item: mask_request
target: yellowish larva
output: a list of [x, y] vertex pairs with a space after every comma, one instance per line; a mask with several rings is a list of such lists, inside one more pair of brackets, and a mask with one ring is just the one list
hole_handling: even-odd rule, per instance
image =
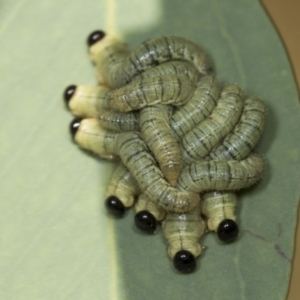
[[193, 129], [196, 125], [200, 123], [204, 120], [210, 115], [217, 104], [219, 98], [220, 92], [220, 86], [218, 81], [215, 77], [211, 76], [205, 76], [200, 79], [196, 85], [195, 91], [193, 95], [189, 101], [183, 106], [178, 109], [173, 115], [170, 121], [170, 125], [172, 128], [178, 139], [182, 138], [185, 134]]
[[209, 158], [214, 159], [233, 160], [231, 159], [241, 160], [247, 157], [257, 143], [263, 131], [265, 123], [266, 117], [267, 112], [265, 104], [259, 99], [254, 97], [248, 97], [245, 102], [244, 109], [241, 118], [239, 122], [231, 133], [225, 138], [223, 142], [214, 149], [213, 149], [209, 155]]
[[90, 119], [85, 119], [81, 120], [78, 127], [75, 132], [74, 139], [78, 145], [82, 148], [90, 151], [96, 154], [105, 159], [114, 161], [118, 160], [118, 156], [117, 152], [116, 143], [118, 135], [117, 133], [108, 131], [102, 128], [99, 123], [99, 120], [92, 118], [88, 118]]
[[101, 78], [101, 82], [107, 83], [110, 87], [120, 87], [128, 83], [136, 76], [148, 69], [168, 61], [175, 60], [181, 60], [191, 62], [196, 68], [200, 74], [206, 74], [210, 73], [212, 69], [210, 60], [200, 47], [188, 40], [180, 37], [172, 36], [156, 38], [144, 42], [140, 46], [130, 53], [126, 44], [116, 38], [109, 35], [105, 35], [104, 32], [97, 31], [90, 34], [88, 41], [91, 58], [95, 63]]
[[100, 83], [107, 85], [112, 88], [119, 87], [128, 83], [131, 79], [123, 70], [123, 65], [125, 60], [129, 59], [130, 51], [127, 44], [121, 41], [118, 37], [111, 35], [105, 35], [105, 33], [100, 31], [96, 31], [89, 35], [88, 41], [90, 56], [91, 60], [95, 63], [98, 73], [98, 79]]
[[130, 172], [123, 164], [119, 164], [113, 173], [110, 181], [107, 188], [106, 193], [106, 197], [114, 197], [118, 198], [125, 207], [129, 207], [133, 205], [136, 196], [140, 193], [140, 189], [136, 181]]
[[244, 103], [244, 96], [242, 90], [236, 85], [228, 85], [223, 90], [217, 106], [209, 117], [186, 134], [184, 136], [181, 143], [182, 147], [182, 153], [184, 162], [187, 164], [203, 159], [235, 126], [241, 115]]
[[235, 193], [229, 192], [215, 192], [211, 192], [203, 194], [203, 200], [201, 203], [201, 209], [202, 213], [206, 216], [208, 229], [216, 232], [220, 240], [225, 242], [229, 242], [237, 238], [239, 231], [238, 226], [235, 221], [236, 221], [236, 215], [235, 213], [237, 205], [237, 198]]
[[175, 268], [181, 272], [186, 273], [193, 272], [196, 266], [196, 262], [195, 258], [201, 254], [202, 248], [199, 241], [205, 231], [206, 226], [204, 221], [201, 217], [200, 210], [200, 203], [192, 211], [185, 213], [180, 213], [168, 212], [163, 225], [163, 233], [169, 245], [167, 250], [169, 256], [173, 261]]
[[153, 106], [145, 107], [140, 111], [140, 125], [142, 136], [144, 140], [154, 155], [162, 172], [167, 180], [172, 186], [176, 186], [178, 177], [181, 170], [181, 151], [178, 143], [172, 132], [172, 131], [169, 125], [169, 118], [171, 114], [171, 108], [161, 104]]
[[119, 150], [119, 154], [124, 164], [130, 171], [136, 180], [142, 192], [153, 201], [164, 209], [168, 211], [183, 212], [188, 211], [195, 207], [199, 200], [199, 196], [195, 193], [191, 193], [183, 190], [179, 190], [170, 186], [170, 184], [165, 181], [164, 176], [160, 169], [157, 166], [155, 161], [148, 148], [142, 139], [139, 133], [135, 132], [131, 132], [129, 133], [119, 133], [117, 141], [117, 146]]
[[106, 98], [108, 93], [110, 89], [104, 86], [92, 86], [82, 85], [76, 86], [72, 85], [66, 88], [64, 97], [67, 104], [72, 113], [76, 116], [84, 118], [92, 118], [92, 117], [96, 118], [102, 110], [107, 107], [106, 102]]
[[265, 164], [262, 156], [257, 153], [252, 153], [245, 160], [239, 161], [232, 160], [226, 161], [219, 160], [201, 161], [193, 163], [184, 168], [180, 175], [178, 182], [178, 185], [181, 189], [197, 193], [200, 193], [204, 191], [233, 191], [248, 187], [252, 185], [261, 179], [264, 171]]

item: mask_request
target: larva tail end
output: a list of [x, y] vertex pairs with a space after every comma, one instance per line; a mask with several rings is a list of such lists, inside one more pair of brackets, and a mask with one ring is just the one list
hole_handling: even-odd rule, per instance
[[167, 180], [171, 185], [171, 186], [176, 187], [178, 178], [180, 173], [181, 169], [180, 165], [179, 165], [171, 164], [173, 165], [161, 166], [161, 170]]
[[180, 273], [187, 274], [194, 272], [196, 268], [196, 260], [193, 254], [190, 252], [186, 250], [179, 250], [175, 255], [173, 259], [173, 262], [174, 266]]
[[124, 205], [118, 197], [114, 196], [109, 196], [105, 201], [105, 206], [109, 214], [110, 214], [118, 218], [120, 218], [124, 217], [126, 210], [125, 206]]
[[135, 216], [134, 221], [137, 228], [143, 232], [149, 234], [153, 234], [156, 232], [157, 226], [157, 221], [153, 215], [148, 211], [146, 210], [145, 210], [138, 212]]
[[228, 243], [233, 241], [237, 238], [239, 233], [239, 229], [237, 223], [234, 221], [230, 219], [224, 219], [219, 225], [217, 230], [217, 234], [220, 241]]

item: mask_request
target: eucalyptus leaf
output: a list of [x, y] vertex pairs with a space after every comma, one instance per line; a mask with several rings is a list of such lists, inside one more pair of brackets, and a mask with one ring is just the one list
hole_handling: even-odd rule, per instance
[[[287, 55], [277, 34], [260, 3], [252, 0], [191, 0], [184, 3], [178, 0], [112, 1], [21, 0], [15, 1], [3, 0], [0, 5], [0, 74], [3, 82], [0, 87], [1, 103], [0, 158], [1, 162], [0, 201], [1, 220], [0, 253], [0, 299], [73, 299], [170, 299], [249, 300], [266, 299], [285, 299], [290, 276], [299, 192], [298, 172], [300, 164], [299, 107], [297, 90]], [[240, 203], [238, 213], [241, 232], [239, 240], [229, 245], [222, 245], [212, 233], [200, 241], [208, 248], [199, 259], [197, 271], [189, 275], [178, 274], [167, 256], [165, 243], [160, 230], [153, 236], [144, 236], [134, 228], [132, 210], [123, 220], [115, 220], [106, 214], [103, 204], [105, 189], [113, 168], [112, 164], [98, 160], [77, 149], [70, 139], [68, 125], [73, 116], [65, 109], [61, 94], [68, 84], [96, 84], [95, 71], [89, 60], [85, 42], [87, 35], [97, 28], [118, 32], [133, 47], [151, 37], [171, 34], [185, 37], [202, 46], [212, 58], [218, 78], [224, 83], [238, 83], [247, 93], [264, 99], [269, 111], [266, 129], [258, 148], [265, 156], [268, 168], [263, 179], [258, 185], [239, 194]]]

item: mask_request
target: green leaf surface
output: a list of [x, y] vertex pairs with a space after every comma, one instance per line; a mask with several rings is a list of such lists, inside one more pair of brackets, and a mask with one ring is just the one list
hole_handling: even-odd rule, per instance
[[[252, 0], [192, 0], [184, 2], [178, 0], [112, 1], [21, 0], [15, 1], [2, 0], [0, 6], [0, 73], [2, 81], [0, 88], [1, 106], [0, 155], [0, 208], [1, 214], [0, 247], [0, 299], [50, 299], [91, 299], [189, 299], [230, 300], [285, 299], [290, 275], [299, 191], [300, 140], [299, 135], [299, 105], [297, 91], [287, 56], [275, 30], [259, 2]], [[202, 239], [202, 244], [209, 248], [198, 260], [197, 272], [188, 276], [176, 273], [166, 253], [166, 245], [160, 230], [156, 235], [148, 237], [137, 232], [133, 225], [133, 212], [129, 212], [126, 218], [118, 221], [108, 217], [103, 207], [105, 189], [113, 167], [110, 163], [100, 161], [77, 149], [69, 137], [68, 125], [72, 117], [63, 105], [61, 94], [68, 84], [96, 84], [95, 72], [88, 58], [84, 38], [97, 27], [109, 31], [117, 30], [132, 47], [151, 37], [172, 34], [185, 37], [203, 46], [213, 59], [218, 78], [224, 83], [238, 83], [248, 94], [257, 95], [265, 100], [269, 111], [266, 129], [258, 148], [265, 156], [268, 167], [264, 178], [257, 186], [240, 194], [239, 219], [241, 233], [238, 241], [229, 245], [221, 245], [212, 233]]]

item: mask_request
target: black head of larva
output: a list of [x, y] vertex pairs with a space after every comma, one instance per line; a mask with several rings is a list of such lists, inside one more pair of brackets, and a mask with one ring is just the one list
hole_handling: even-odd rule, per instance
[[119, 218], [123, 217], [125, 215], [126, 209], [124, 205], [117, 196], [109, 196], [105, 201], [105, 206], [108, 212], [112, 215]]
[[70, 132], [73, 138], [75, 137], [76, 132], [77, 132], [79, 127], [82, 120], [81, 118], [76, 118], [70, 123], [69, 130], [70, 128]]
[[239, 231], [239, 230], [238, 226], [236, 222], [230, 219], [224, 219], [219, 225], [217, 231], [218, 238], [223, 242], [230, 242], [236, 239], [238, 235]]
[[175, 268], [180, 272], [186, 274], [194, 272], [194, 271], [196, 268], [196, 260], [193, 254], [190, 252], [186, 250], [179, 250], [175, 255], [173, 259], [173, 263]]
[[95, 31], [94, 31], [88, 36], [87, 41], [88, 46], [90, 47], [105, 37], [105, 32], [101, 30], [97, 30]]
[[71, 99], [74, 94], [77, 87], [76, 85], [71, 85], [67, 87], [64, 92], [63, 97], [66, 104], [68, 106], [69, 103]]
[[155, 233], [157, 226], [157, 222], [154, 216], [149, 212], [145, 210], [138, 212], [135, 216], [134, 221], [137, 228], [146, 233], [152, 234]]

